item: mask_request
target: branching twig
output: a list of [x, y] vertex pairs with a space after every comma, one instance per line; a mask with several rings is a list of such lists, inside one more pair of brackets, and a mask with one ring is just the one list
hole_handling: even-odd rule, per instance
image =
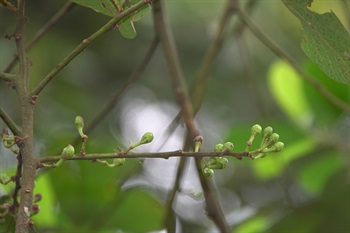
[[[34, 37], [25, 45], [25, 50], [28, 52], [32, 46], [40, 40], [54, 24], [56, 24], [66, 13], [70, 11], [75, 4], [74, 2], [68, 1], [49, 21], [40, 29], [38, 31]], [[15, 56], [12, 61], [10, 61], [8, 65], [5, 67], [4, 72], [8, 72], [12, 70], [18, 60], [18, 56]]]
[[21, 130], [19, 128], [9, 115], [0, 107], [0, 117], [6, 125], [7, 125], [14, 135], [18, 136], [21, 135]]
[[244, 12], [238, 9], [237, 14], [242, 22], [246, 24], [246, 25], [256, 37], [270, 49], [274, 53], [279, 57], [285, 60], [293, 67], [295, 71], [299, 73], [301, 77], [319, 91], [323, 96], [340, 109], [348, 114], [350, 111], [350, 106], [344, 102], [327, 89], [318, 81], [306, 72], [299, 66], [295, 60], [294, 60], [288, 55], [280, 48], [260, 30], [251, 21]]
[[106, 24], [93, 34], [89, 37], [85, 39], [67, 56], [41, 81], [32, 92], [32, 96], [39, 95], [42, 90], [51, 82], [62, 69], [66, 66], [78, 55], [82, 52], [98, 38], [107, 32], [115, 28], [115, 25], [125, 18], [145, 5], [153, 1], [149, 0], [150, 1], [141, 1], [127, 9], [113, 18]]

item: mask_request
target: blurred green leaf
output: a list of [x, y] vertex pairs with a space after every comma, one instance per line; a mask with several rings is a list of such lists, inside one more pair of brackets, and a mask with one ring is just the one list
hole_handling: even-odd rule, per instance
[[312, 194], [316, 195], [321, 194], [327, 183], [334, 173], [338, 171], [343, 167], [343, 163], [340, 156], [336, 151], [332, 153], [327, 153], [324, 155], [319, 155], [317, 159], [312, 161], [313, 162], [308, 163], [304, 166], [299, 174], [299, 182], [306, 190]]
[[[291, 66], [286, 63], [281, 61], [277, 61], [271, 65], [268, 77], [270, 90], [273, 95], [276, 102], [289, 118], [290, 118], [297, 124], [307, 128], [311, 125], [315, 124], [319, 126], [331, 126], [343, 113], [327, 99], [313, 86], [308, 83], [297, 74]], [[321, 84], [341, 99], [348, 102], [349, 96], [349, 90], [348, 86], [330, 79], [315, 65], [310, 62], [307, 62], [304, 69], [313, 76], [318, 78]]]
[[255, 217], [254, 217], [238, 225], [238, 227], [236, 227], [234, 232], [243, 233], [252, 233], [261, 232], [262, 230], [267, 228], [269, 224], [269, 220], [267, 218], [259, 216]]
[[307, 98], [303, 88], [303, 81], [297, 74], [292, 67], [280, 60], [271, 65], [270, 70], [268, 76], [269, 86], [275, 100], [281, 108], [294, 122], [303, 126], [308, 126], [313, 118], [313, 114], [310, 110], [310, 106], [308, 104]]
[[334, 13], [330, 12], [322, 14], [319, 14], [308, 9], [311, 6], [312, 0], [282, 0], [288, 8], [301, 22], [304, 30], [302, 32], [302, 40], [301, 47], [308, 57], [315, 63], [331, 78], [339, 82], [350, 84], [350, 39], [349, 34]]
[[128, 18], [128, 19], [122, 21], [118, 26], [119, 26], [118, 28], [120, 32], [123, 36], [124, 37], [128, 39], [131, 39], [135, 38], [137, 34], [135, 29], [134, 26], [133, 22]]
[[35, 188], [34, 191], [34, 195], [39, 193], [43, 196], [42, 200], [37, 203], [40, 207], [40, 212], [31, 219], [36, 223], [36, 225], [41, 227], [42, 228], [52, 228], [56, 226], [59, 222], [58, 221], [56, 207], [56, 200], [55, 193], [52, 186], [49, 176], [44, 174], [44, 175], [39, 176], [36, 180]]
[[127, 232], [146, 232], [150, 231], [159, 230], [163, 228], [164, 208], [160, 204], [155, 198], [155, 197], [144, 191], [140, 189], [131, 189], [125, 191], [121, 193], [119, 204], [118, 204], [110, 208], [114, 208], [114, 213], [111, 218], [111, 224]]

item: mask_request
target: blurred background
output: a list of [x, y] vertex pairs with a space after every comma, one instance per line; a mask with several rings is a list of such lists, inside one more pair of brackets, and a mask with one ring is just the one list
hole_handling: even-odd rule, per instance
[[[230, 163], [226, 169], [216, 171], [213, 179], [228, 222], [236, 232], [348, 232], [350, 228], [349, 116], [339, 110], [307, 83], [286, 63], [278, 58], [245, 28], [238, 35], [233, 29], [240, 21], [233, 15], [222, 49], [212, 68], [205, 98], [195, 121], [204, 140], [201, 151], [212, 151], [216, 143], [234, 142], [236, 152], [244, 151], [252, 125], [272, 126], [286, 146], [283, 151], [258, 160], [228, 158]], [[37, 232], [164, 232], [165, 200], [173, 185], [178, 159], [128, 159], [124, 166], [114, 169], [86, 161], [70, 161], [55, 169], [39, 172], [34, 192], [43, 194], [39, 214], [33, 218]], [[69, 64], [41, 94], [36, 105], [35, 120], [35, 152], [37, 156], [56, 155], [78, 135], [73, 122], [76, 115], [82, 115], [88, 125], [94, 118], [115, 92], [122, 88], [133, 71], [141, 61], [154, 37], [153, 20], [151, 13], [135, 24], [137, 37], [131, 40], [123, 38], [116, 29], [100, 38]], [[138, 81], [130, 86], [117, 102], [111, 111], [89, 136], [86, 153], [108, 153], [138, 141], [145, 132], [152, 131], [155, 137], [155, 141], [134, 150], [148, 152], [168, 151], [182, 149], [185, 130], [183, 123], [169, 134], [166, 130], [179, 111], [174, 95], [162, 50], [159, 46], [147, 68]], [[165, 4], [187, 83], [189, 87], [217, 30], [220, 16], [227, 1], [174, 1], [168, 0]], [[106, 23], [111, 18], [84, 7], [76, 6], [47, 33], [27, 54], [31, 60], [31, 83], [32, 89], [76, 46]], [[307, 59], [300, 47], [301, 24], [279, 0], [257, 1], [250, 15], [251, 20], [302, 67], [341, 99], [349, 103], [349, 87], [332, 80]], [[177, 215], [177, 232], [218, 232], [217, 228], [206, 216], [203, 197], [196, 195], [202, 191], [192, 160], [186, 170], [174, 208]], [[27, 1], [26, 41], [30, 39], [63, 5], [64, 1]], [[0, 7], [0, 71], [4, 69], [16, 53], [14, 40], [6, 40], [3, 35], [14, 33], [16, 17], [7, 9]], [[333, 1], [316, 0], [310, 9], [319, 13], [333, 11], [349, 32], [349, 3], [345, 1]], [[0, 81], [0, 105], [19, 125], [20, 117], [16, 92]], [[0, 145], [0, 172], [11, 176], [15, 173], [16, 157]], [[0, 185], [0, 197], [10, 194], [14, 185]], [[0, 224], [1, 232], [5, 232], [10, 222]], [[238, 1], [243, 8], [248, 1]], [[0, 130], [7, 127], [0, 120]]]

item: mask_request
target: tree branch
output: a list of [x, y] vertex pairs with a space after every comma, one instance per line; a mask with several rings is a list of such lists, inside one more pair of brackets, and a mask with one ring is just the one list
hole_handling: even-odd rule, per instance
[[[22, 167], [18, 166], [18, 169], [22, 169], [22, 177], [20, 182], [20, 186], [16, 187], [16, 189], [20, 189], [20, 202], [18, 210], [16, 214], [16, 233], [28, 233], [31, 227], [30, 214], [32, 203], [36, 165], [36, 160], [33, 154], [33, 125], [34, 105], [29, 95], [29, 74], [30, 62], [26, 55], [23, 39], [24, 35], [24, 29], [27, 18], [25, 15], [25, 0], [18, 0], [18, 3], [16, 15], [16, 28], [14, 36], [16, 40], [16, 44], [19, 61], [19, 78], [15, 80], [16, 90], [19, 100], [21, 109], [22, 133], [16, 142], [20, 150], [20, 158], [22, 162]], [[18, 170], [16, 174], [20, 174]], [[18, 164], [21, 164], [19, 160]]]
[[[75, 3], [71, 2], [72, 1], [67, 1], [65, 5], [45, 24], [41, 29], [39, 29], [35, 36], [25, 45], [25, 51], [27, 52], [31, 49], [33, 45], [39, 41], [47, 32], [51, 27], [55, 24], [67, 13], [75, 6]], [[16, 55], [13, 59], [13, 60], [9, 62], [9, 64], [5, 67], [4, 72], [8, 72], [12, 70], [15, 65], [18, 61], [18, 56]]]
[[295, 60], [294, 60], [288, 55], [280, 48], [260, 30], [253, 23], [245, 13], [238, 8], [237, 13], [239, 18], [251, 31], [254, 35], [274, 53], [279, 57], [287, 61], [301, 77], [310, 84], [316, 89], [327, 99], [333, 104], [346, 113], [350, 113], [350, 106], [344, 102], [327, 89], [317, 80], [310, 75], [301, 68], [300, 67]]
[[13, 74], [9, 73], [1, 72], [0, 70], [0, 80], [9, 81], [14, 81], [17, 77], [18, 79], [18, 75]]
[[[163, 12], [162, 2], [158, 0], [154, 2], [153, 12], [154, 20], [155, 30], [160, 39], [163, 46], [163, 49], [172, 80], [173, 89], [174, 89], [177, 101], [181, 109], [181, 112], [188, 131], [187, 139], [193, 140], [198, 135], [198, 131], [194, 123], [194, 113], [191, 104], [181, 68], [176, 48], [167, 20]], [[216, 198], [206, 192], [211, 192], [215, 190], [205, 187], [212, 187], [209, 180], [200, 179], [203, 187], [206, 188], [204, 193], [207, 206], [215, 206], [216, 208], [207, 209], [209, 215], [220, 230], [225, 233], [231, 232], [221, 208]], [[173, 214], [167, 216], [166, 226], [169, 232], [174, 232]], [[172, 193], [169, 201], [174, 201], [174, 193]], [[189, 140], [185, 143], [189, 146]], [[203, 176], [200, 172], [198, 176]], [[172, 202], [167, 204], [172, 206]], [[180, 167], [178, 168], [182, 170], [184, 168]], [[178, 188], [174, 186], [174, 190]], [[207, 182], [204, 185], [202, 182]], [[180, 158], [183, 160], [186, 158]], [[184, 162], [179, 164], [184, 164]]]
[[[243, 157], [247, 157], [251, 158], [250, 153], [248, 152], [232, 152], [228, 151], [220, 152], [185, 152], [181, 150], [177, 150], [177, 151], [149, 153], [139, 152], [141, 153], [131, 152], [127, 153], [127, 154], [123, 152], [115, 153], [88, 154], [81, 156], [81, 154], [77, 154], [71, 158], [67, 158], [67, 160], [89, 160], [93, 161], [97, 159], [102, 159], [123, 158], [136, 159], [153, 158], [157, 158], [168, 159], [172, 157], [188, 157], [186, 158], [192, 157], [196, 158], [211, 157], [216, 157], [229, 156], [237, 158], [238, 160], [242, 160]], [[42, 163], [51, 162], [56, 162], [62, 157], [58, 155], [59, 156], [49, 156], [38, 158], [38, 162]]]
[[141, 1], [132, 6], [124, 11], [113, 18], [106, 24], [93, 34], [89, 37], [85, 39], [67, 56], [39, 83], [36, 87], [32, 92], [31, 96], [39, 95], [42, 90], [51, 82], [62, 69], [66, 66], [78, 55], [82, 52], [98, 38], [107, 32], [115, 28], [115, 24], [116, 25], [122, 20], [148, 3], [152, 2], [152, 0], [147, 1]]
[[14, 135], [18, 136], [21, 135], [21, 131], [20, 129], [8, 114], [0, 107], [0, 117], [6, 125], [7, 125]]

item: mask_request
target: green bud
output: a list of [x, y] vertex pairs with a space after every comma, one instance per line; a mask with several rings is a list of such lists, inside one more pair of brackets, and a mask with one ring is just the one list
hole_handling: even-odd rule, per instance
[[194, 139], [194, 145], [195, 143], [194, 152], [199, 152], [199, 149], [201, 145], [204, 140], [205, 139], [201, 136], [196, 136]]
[[208, 164], [209, 165], [215, 165], [217, 162], [217, 157], [210, 157]]
[[142, 137], [140, 141], [140, 145], [142, 144], [146, 144], [152, 142], [154, 138], [153, 133], [151, 132], [146, 132]]
[[205, 167], [202, 171], [204, 176], [208, 178], [209, 178], [213, 177], [214, 173], [215, 172], [211, 169], [207, 167]]
[[280, 152], [284, 147], [284, 143], [282, 142], [276, 142], [274, 145], [269, 148], [266, 148], [261, 151], [262, 153], [275, 152]]
[[62, 156], [65, 158], [70, 158], [74, 156], [75, 152], [75, 150], [73, 146], [69, 144], [70, 145], [68, 145], [64, 148], [62, 152]]
[[223, 157], [219, 157], [216, 159], [216, 163], [214, 164], [208, 164], [208, 168], [213, 169], [224, 169], [226, 166], [228, 162], [229, 161], [225, 158]]
[[256, 136], [261, 133], [262, 129], [262, 127], [258, 124], [256, 124], [252, 126], [251, 131], [251, 135], [248, 141], [247, 140], [247, 144], [246, 151], [248, 151], [250, 146], [251, 146]]
[[264, 131], [264, 137], [266, 138], [270, 137], [270, 136], [273, 132], [273, 128], [269, 126], [265, 128]]
[[220, 157], [217, 159], [217, 163], [222, 164], [223, 168], [225, 168], [226, 167], [228, 163], [228, 159], [224, 157]]
[[227, 149], [231, 152], [233, 150], [234, 146], [235, 145], [231, 142], [225, 142], [223, 147], [223, 151], [227, 150]]
[[283, 150], [284, 146], [284, 143], [282, 142], [276, 142], [274, 145], [275, 149], [276, 148], [275, 152], [279, 152]]
[[222, 144], [216, 144], [214, 148], [214, 151], [217, 152], [222, 152], [224, 147], [224, 145]]
[[279, 134], [275, 133], [273, 133], [270, 137], [266, 139], [262, 146], [262, 148], [266, 148], [271, 146], [275, 143], [278, 142], [279, 138]]
[[124, 165], [125, 161], [125, 158], [115, 158], [113, 161], [114, 166], [117, 167]]
[[258, 124], [256, 124], [252, 126], [251, 131], [252, 136], [253, 134], [256, 135], [260, 134], [262, 131], [262, 127]]
[[75, 121], [75, 125], [81, 137], [84, 138], [86, 136], [83, 132], [84, 124], [84, 119], [80, 116], [76, 116]]
[[10, 179], [6, 174], [0, 174], [0, 182], [1, 184], [5, 184], [9, 183]]

